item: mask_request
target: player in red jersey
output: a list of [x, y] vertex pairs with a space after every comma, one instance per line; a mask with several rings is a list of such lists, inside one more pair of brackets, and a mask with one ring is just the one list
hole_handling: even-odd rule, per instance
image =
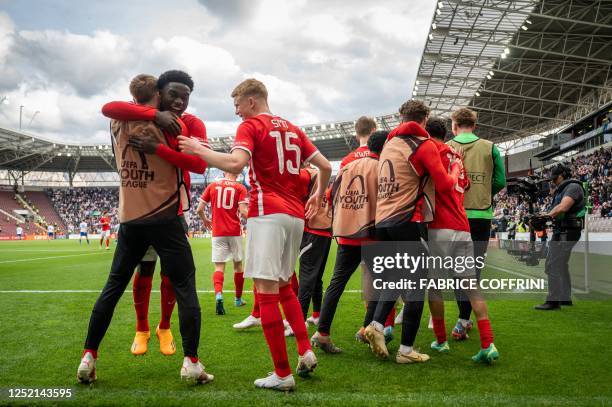
[[[470, 232], [470, 227], [463, 203], [464, 199], [464, 193], [469, 187], [469, 180], [464, 169], [462, 169], [454, 188], [450, 193], [436, 189], [436, 203], [433, 220], [428, 226], [428, 244], [431, 256], [468, 258], [474, 256], [474, 247]], [[499, 359], [499, 354], [493, 342], [493, 333], [488, 315], [487, 305], [484, 298], [478, 289], [464, 290], [470, 302], [477, 319], [481, 343], [481, 350], [472, 359], [476, 362], [489, 364]], [[450, 350], [447, 340], [444, 315], [444, 301], [440, 290], [428, 289], [430, 307], [436, 340], [432, 342], [431, 349], [447, 354]], [[446, 132], [446, 127], [441, 119], [429, 119], [426, 128], [439, 152], [442, 165], [450, 170], [453, 163], [458, 162], [463, 167], [460, 155], [450, 146], [443, 143]], [[429, 270], [429, 279], [476, 279], [475, 267], [467, 267], [463, 270], [456, 267], [454, 271], [435, 268]]]
[[[297, 256], [304, 226], [304, 217], [310, 218], [317, 212], [331, 173], [331, 166], [300, 129], [281, 117], [271, 114], [267, 100], [267, 91], [264, 84], [254, 79], [247, 79], [237, 86], [232, 93], [236, 113], [244, 120], [237, 130], [234, 146], [229, 154], [216, 152], [204, 148], [193, 140], [179, 136], [181, 150], [201, 156], [209, 165], [237, 174], [250, 161], [249, 172], [251, 189], [247, 226], [247, 262], [244, 276], [254, 279], [260, 306], [262, 326], [274, 364], [275, 372], [265, 378], [255, 380], [255, 387], [289, 391], [296, 386], [288, 360], [279, 301], [295, 335], [299, 355], [297, 373], [305, 376], [316, 367], [317, 361], [312, 351], [300, 305], [291, 287], [290, 282]], [[320, 170], [316, 192], [310, 197], [305, 205], [301, 199], [299, 170], [303, 162], [310, 162]]]
[[[261, 323], [259, 303], [256, 288], [254, 288], [254, 300], [251, 313], [243, 320], [233, 325], [233, 328], [239, 330], [243, 330], [259, 326], [261, 326]], [[311, 193], [313, 193], [317, 183], [312, 181], [310, 172], [304, 168], [300, 168], [300, 185], [302, 189], [300, 195], [304, 203], [306, 203]], [[291, 277], [291, 286], [298, 299], [300, 299], [299, 293], [300, 285], [295, 271]], [[285, 328], [284, 336], [293, 336], [294, 334], [287, 320], [282, 320]], [[300, 269], [301, 271], [304, 237], [306, 234], [307, 227], [305, 223], [304, 233], [300, 247]], [[315, 217], [321, 217], [321, 211], [318, 211]], [[311, 171], [316, 171], [316, 169], [311, 169]], [[311, 217], [308, 221], [312, 221]], [[304, 318], [306, 318], [306, 314], [304, 314]], [[325, 196], [322, 201], [322, 203], [325, 199]], [[309, 302], [307, 306], [308, 309]]]
[[108, 214], [108, 210], [104, 210], [99, 220], [99, 224], [101, 225], [102, 232], [101, 230], [100, 247], [101, 251], [103, 247], [103, 242], [105, 241], [106, 250], [110, 250], [109, 246], [111, 229], [111, 220]]
[[[242, 263], [243, 255], [243, 247], [240, 220], [240, 216], [246, 217], [248, 209], [247, 190], [245, 186], [237, 182], [237, 174], [225, 173], [225, 178], [209, 184], [202, 195], [196, 212], [202, 219], [206, 227], [212, 230], [212, 261], [215, 265], [215, 271], [212, 275], [216, 301], [216, 315], [225, 315], [222, 291], [223, 287], [225, 264], [228, 260], [232, 260], [234, 267], [235, 297], [235, 306], [242, 306], [246, 304], [242, 299], [244, 280]], [[212, 221], [205, 215], [205, 205], [210, 205], [211, 209]]]
[[[176, 135], [180, 132], [185, 135], [196, 138], [204, 145], [208, 146], [205, 125], [199, 118], [184, 112], [189, 102], [189, 98], [194, 86], [193, 81], [189, 75], [181, 71], [166, 71], [158, 79], [148, 75], [137, 78], [129, 85], [135, 103], [117, 101], [108, 103], [102, 109], [102, 113], [112, 119], [126, 121], [153, 121], [164, 130], [167, 146], [158, 142], [155, 137], [144, 135], [130, 139], [130, 147], [147, 154], [155, 154], [182, 170], [182, 177], [184, 186], [181, 190], [180, 219], [186, 234], [187, 225], [184, 219], [184, 211], [189, 209], [190, 172], [203, 174], [207, 164], [201, 159], [178, 151], [178, 142]], [[133, 355], [141, 355], [147, 352], [150, 335], [148, 312], [153, 277], [158, 255], [151, 246], [138, 266], [133, 283], [133, 296], [137, 320], [135, 337], [131, 349]], [[165, 355], [172, 355], [177, 351], [170, 327], [171, 318], [176, 301], [175, 294], [167, 274], [162, 267], [160, 288], [161, 298], [161, 319], [156, 329], [156, 334], [160, 343], [160, 352]], [[158, 94], [158, 103], [148, 103], [153, 91]]]

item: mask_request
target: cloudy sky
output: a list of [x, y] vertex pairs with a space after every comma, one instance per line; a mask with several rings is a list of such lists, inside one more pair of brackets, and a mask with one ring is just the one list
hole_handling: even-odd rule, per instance
[[300, 125], [339, 120], [351, 120], [363, 114], [393, 113], [410, 94], [436, 1], [432, 0], [176, 0], [169, 1], [135, 0], [78, 1], [74, 0], [0, 0], [0, 99], [7, 97], [8, 103], [0, 104], [0, 127], [17, 128], [19, 124], [19, 106], [24, 105], [22, 123], [24, 130], [53, 139], [88, 143], [108, 141], [108, 122], [99, 112], [102, 105], [109, 100], [129, 100], [128, 84], [131, 77], [142, 72], [157, 74], [169, 69], [183, 69], [193, 76], [195, 83], [189, 110], [205, 121], [209, 136], [231, 134], [238, 124], [229, 93], [243, 78], [256, 77], [268, 86], [272, 111]]

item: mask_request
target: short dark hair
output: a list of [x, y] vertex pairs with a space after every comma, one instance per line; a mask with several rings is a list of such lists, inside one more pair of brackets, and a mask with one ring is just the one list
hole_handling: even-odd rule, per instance
[[177, 70], [170, 70], [161, 74], [157, 82], [157, 89], [161, 90], [169, 83], [174, 82], [181, 83], [189, 87], [190, 91], [193, 91], [194, 87], [194, 82], [190, 75], [183, 71]]
[[444, 119], [439, 118], [435, 117], [429, 119], [426, 125], [426, 131], [433, 137], [440, 140], [444, 140], [447, 132], [447, 130]]
[[404, 122], [410, 121], [421, 122], [429, 115], [431, 110], [424, 102], [416, 100], [410, 100], [400, 106], [399, 112]]
[[381, 130], [373, 133], [368, 140], [367, 146], [370, 151], [377, 154], [380, 154], [387, 139], [389, 132], [385, 130]]

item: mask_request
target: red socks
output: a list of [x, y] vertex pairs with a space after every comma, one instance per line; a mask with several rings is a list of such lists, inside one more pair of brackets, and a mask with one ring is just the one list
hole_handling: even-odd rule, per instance
[[219, 271], [215, 271], [213, 274], [213, 282], [215, 294], [217, 294], [222, 293], [223, 289], [224, 275], [224, 273]]
[[162, 278], [160, 286], [161, 296], [161, 320], [159, 324], [159, 329], [170, 329], [170, 323], [173, 310], [175, 306], [176, 302], [175, 294], [171, 283], [169, 278], [162, 274], [161, 277]]
[[243, 293], [244, 281], [244, 273], [234, 273], [235, 293], [235, 297], [237, 298], [241, 298]]
[[481, 344], [481, 348], [484, 349], [488, 348], [493, 341], [493, 333], [489, 319], [483, 319], [477, 321], [480, 337]]
[[296, 296], [298, 296], [299, 288], [299, 284], [297, 276], [295, 272], [292, 275], [290, 282], [291, 282], [291, 288]]
[[289, 376], [291, 371], [288, 359], [284, 334], [284, 327], [280, 310], [278, 305], [280, 299], [279, 294], [262, 294], [258, 293], [259, 301], [259, 306], [261, 310], [261, 319], [263, 331], [271, 354], [275, 369], [275, 373], [282, 378]]
[[259, 297], [255, 287], [253, 287], [254, 300], [253, 307], [251, 314], [252, 316], [256, 318], [260, 318], [260, 312], [259, 301]]
[[435, 334], [436, 338], [438, 344], [441, 344], [447, 341], [447, 337], [444, 318], [432, 318], [434, 334]]
[[152, 289], [152, 276], [141, 276], [140, 273], [135, 273], [133, 284], [133, 298], [137, 321], [136, 330], [139, 331], [149, 331], [148, 312], [151, 289]]
[[280, 288], [279, 293], [281, 305], [283, 309], [285, 317], [294, 333], [296, 339], [299, 355], [302, 356], [306, 351], [311, 350], [311, 346], [309, 340], [307, 331], [300, 304], [291, 286], [287, 285]]
[[395, 322], [396, 311], [394, 307], [388, 315], [386, 320], [384, 324], [384, 327], [389, 327], [389, 326], [393, 327], [395, 323]]
[[97, 359], [98, 357], [98, 355], [97, 350], [88, 349], [84, 349], [82, 355], [83, 358], [87, 352], [91, 353], [94, 359]]
[[106, 242], [106, 247], [108, 248], [109, 247], [109, 243], [110, 239], [107, 239]]

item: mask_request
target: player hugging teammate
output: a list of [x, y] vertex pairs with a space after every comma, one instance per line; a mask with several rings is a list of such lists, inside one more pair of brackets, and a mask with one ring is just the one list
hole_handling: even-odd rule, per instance
[[[85, 348], [77, 374], [79, 382], [95, 381], [98, 347], [110, 323], [114, 308], [138, 266], [133, 289], [138, 326], [131, 353], [145, 354], [149, 338], [148, 307], [153, 272], [158, 254], [162, 264], [162, 319], [156, 330], [162, 354], [173, 355], [175, 348], [169, 324], [176, 297], [184, 355], [181, 377], [202, 384], [213, 380], [198, 359], [200, 308], [195, 286], [195, 268], [183, 213], [189, 209], [189, 171], [203, 173], [208, 165], [224, 170], [226, 179], [210, 184], [201, 197], [197, 212], [213, 233], [214, 283], [217, 315], [225, 314], [222, 294], [225, 261], [234, 261], [235, 305], [241, 307], [244, 278], [253, 278], [259, 317], [251, 316], [236, 328], [261, 325], [274, 364], [274, 373], [254, 381], [255, 387], [285, 391], [296, 388], [288, 358], [280, 306], [298, 346], [297, 375], [308, 376], [319, 363], [310, 344], [332, 354], [342, 351], [331, 341], [330, 332], [337, 304], [351, 276], [361, 263], [364, 267], [364, 287], [369, 284], [372, 271], [369, 250], [384, 241], [399, 250], [408, 247], [413, 257], [428, 251], [433, 256], [471, 256], [485, 252], [484, 234], [492, 196], [500, 187], [498, 151], [491, 144], [473, 135], [476, 115], [465, 108], [453, 114], [453, 142], [443, 144], [446, 128], [441, 120], [428, 121], [430, 110], [423, 102], [411, 100], [399, 107], [402, 123], [390, 132], [376, 131], [376, 120], [364, 116], [355, 123], [360, 147], [345, 157], [331, 189], [326, 195], [332, 167], [299, 127], [270, 112], [265, 85], [254, 79], [246, 79], [231, 92], [236, 114], [242, 118], [231, 153], [216, 152], [207, 147], [204, 123], [185, 112], [194, 83], [183, 71], [168, 71], [158, 79], [148, 75], [138, 75], [129, 87], [136, 103], [112, 102], [104, 106], [103, 113], [113, 119], [111, 126], [115, 156], [121, 177], [118, 240], [109, 278], [92, 311]], [[403, 304], [401, 343], [395, 359], [398, 364], [426, 362], [430, 357], [413, 348], [424, 306], [425, 288], [369, 298], [363, 325], [355, 337], [368, 344], [377, 357], [388, 358], [396, 301], [401, 297]], [[478, 290], [457, 293], [462, 316], [452, 334], [457, 339], [466, 339], [472, 307], [476, 315], [482, 348], [472, 360], [489, 364], [498, 359], [485, 301]], [[444, 306], [440, 290], [429, 290], [429, 301], [436, 338], [430, 348], [443, 353], [450, 351], [444, 323]], [[415, 270], [414, 278], [479, 279], [480, 270], [469, 269], [462, 272], [421, 268]], [[332, 279], [320, 307], [323, 274], [333, 235], [339, 242]], [[240, 216], [247, 217], [247, 263], [243, 274]], [[247, 207], [247, 191], [235, 178], [248, 163], [251, 189]], [[311, 300], [317, 331], [309, 341], [305, 320]], [[299, 301], [290, 281], [295, 280], [294, 266], [301, 251]], [[486, 171], [485, 185], [470, 186], [470, 173]], [[207, 217], [203, 207], [212, 206], [212, 220]], [[465, 211], [463, 204], [479, 206]], [[464, 203], [464, 194], [475, 189]]]
[[[213, 376], [206, 373], [198, 358], [201, 314], [195, 283], [195, 268], [191, 248], [187, 239], [183, 212], [189, 208], [188, 183], [188, 172], [182, 173], [181, 168], [196, 172], [203, 172], [207, 165], [203, 160], [177, 151], [177, 134], [188, 136], [193, 134], [183, 120], [197, 125], [195, 118], [184, 114], [194, 83], [185, 72], [170, 70], [157, 79], [149, 75], [139, 75], [129, 84], [135, 103], [115, 102], [105, 105], [102, 113], [114, 119], [111, 123], [112, 142], [117, 168], [138, 168], [137, 172], [120, 170], [119, 217], [120, 225], [114, 257], [108, 279], [92, 311], [82, 359], [77, 371], [77, 378], [80, 382], [89, 383], [97, 379], [96, 364], [99, 346], [111, 321], [117, 303], [138, 265], [139, 269], [134, 282], [134, 299], [137, 317], [137, 330], [132, 349], [133, 354], [145, 354], [150, 335], [147, 315], [152, 276], [157, 252], [161, 260], [163, 273], [162, 284], [162, 319], [157, 328], [161, 352], [168, 355], [176, 351], [169, 327], [170, 316], [174, 305], [174, 293], [179, 307], [179, 319], [184, 355], [180, 378], [200, 383], [213, 381]], [[135, 177], [145, 177], [149, 182], [137, 183], [127, 182]]]

